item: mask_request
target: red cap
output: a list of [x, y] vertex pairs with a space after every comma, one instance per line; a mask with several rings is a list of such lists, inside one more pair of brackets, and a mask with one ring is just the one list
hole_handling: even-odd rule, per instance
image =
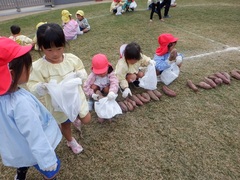
[[103, 54], [97, 54], [93, 56], [92, 61], [92, 69], [95, 74], [101, 74], [105, 73], [108, 69], [109, 65], [111, 66], [111, 65], [108, 61], [107, 57]]
[[168, 51], [168, 45], [171, 43], [178, 41], [178, 38], [176, 38], [171, 34], [163, 33], [165, 34], [161, 34], [158, 38], [158, 42], [160, 46], [156, 49], [156, 54], [159, 56], [166, 54]]
[[12, 60], [21, 56], [25, 54], [31, 50], [32, 48], [32, 46], [31, 45], [27, 46], [21, 46], [14, 41], [8, 38], [4, 37], [0, 37], [0, 79], [0, 95], [1, 95], [7, 92], [11, 84], [12, 80], [12, 78], [8, 67], [8, 63], [12, 61]]

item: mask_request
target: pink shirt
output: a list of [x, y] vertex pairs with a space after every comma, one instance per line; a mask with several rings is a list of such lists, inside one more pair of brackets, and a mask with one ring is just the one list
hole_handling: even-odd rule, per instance
[[79, 27], [77, 22], [75, 21], [77, 20], [71, 19], [69, 22], [64, 24], [63, 29], [66, 41], [67, 40], [72, 40], [77, 38], [77, 34], [78, 30]]

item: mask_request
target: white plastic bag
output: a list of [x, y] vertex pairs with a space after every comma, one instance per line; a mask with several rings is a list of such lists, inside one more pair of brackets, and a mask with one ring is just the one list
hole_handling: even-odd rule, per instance
[[99, 118], [107, 119], [111, 119], [112, 118], [116, 115], [118, 114], [122, 114], [122, 111], [119, 105], [116, 101], [115, 99], [110, 100], [109, 101], [107, 97], [103, 97], [105, 98], [101, 98], [98, 102], [97, 100], [94, 104], [94, 107], [95, 111]]
[[150, 63], [147, 67], [146, 72], [145, 70], [145, 75], [141, 78], [139, 78], [139, 86], [145, 89], [152, 90], [158, 89], [157, 88], [157, 78], [155, 66], [151, 64]]
[[162, 72], [161, 75], [161, 80], [165, 85], [169, 85], [171, 83], [179, 76], [180, 70], [177, 64], [176, 63], [172, 63], [170, 67]]
[[52, 99], [52, 104], [53, 106], [55, 111], [57, 111], [64, 112], [67, 117], [68, 117], [70, 121], [74, 122], [79, 113], [81, 102], [80, 103], [79, 85], [81, 85], [83, 81], [79, 78], [74, 77], [74, 75], [72, 75], [67, 77], [59, 83], [58, 84], [55, 80], [51, 80], [49, 83], [45, 84], [47, 88]]
[[129, 8], [134, 8], [134, 10], [137, 6], [137, 5], [136, 1], [134, 1], [130, 4]]

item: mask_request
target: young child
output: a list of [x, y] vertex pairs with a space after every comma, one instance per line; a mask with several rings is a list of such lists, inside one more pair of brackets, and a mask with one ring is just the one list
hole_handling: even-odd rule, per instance
[[[119, 83], [112, 66], [109, 62], [107, 58], [104, 54], [97, 54], [93, 56], [92, 61], [92, 69], [91, 67], [92, 72], [89, 75], [83, 86], [85, 94], [89, 97], [89, 99], [99, 100], [99, 96], [103, 95], [108, 97], [108, 99], [113, 99], [115, 98], [118, 91], [119, 85]], [[98, 117], [99, 122], [103, 121], [103, 119], [99, 118]]]
[[76, 13], [76, 16], [77, 20], [76, 20], [79, 26], [80, 30], [80, 34], [87, 33], [89, 30], [90, 32], [90, 26], [87, 19], [84, 17], [84, 12], [82, 10], [78, 10]]
[[180, 67], [182, 65], [182, 61], [183, 57], [181, 53], [180, 55], [175, 48], [176, 44], [177, 44], [178, 38], [174, 37], [172, 34], [164, 33], [158, 37], [158, 39], [159, 47], [157, 48], [153, 58], [156, 62], [155, 68], [156, 66], [156, 71], [157, 75], [160, 75], [165, 69], [169, 68], [171, 63], [174, 62]]
[[150, 22], [152, 22], [154, 12], [156, 12], [158, 14], [159, 18], [160, 21], [164, 21], [161, 15], [160, 1], [158, 0], [151, 0], [151, 9], [150, 18]]
[[[40, 49], [44, 54], [44, 56], [33, 63], [33, 67], [28, 84], [27, 84], [31, 92], [38, 96], [43, 96], [45, 99], [46, 106], [53, 115], [57, 121], [61, 126], [62, 132], [67, 141], [67, 146], [71, 148], [74, 153], [76, 154], [80, 153], [83, 149], [72, 136], [71, 129], [71, 122], [63, 112], [55, 111], [52, 104], [51, 98], [46, 88], [45, 83], [48, 83], [52, 80], [56, 80], [58, 84], [68, 75], [75, 72], [77, 76], [84, 80], [87, 78], [87, 74], [83, 64], [81, 60], [76, 56], [70, 53], [64, 53], [66, 42], [62, 28], [58, 24], [52, 23], [48, 23], [40, 26], [37, 31], [37, 42]], [[81, 86], [79, 84], [79, 90], [81, 106], [80, 105], [79, 115], [78, 119], [73, 123], [80, 130], [80, 122], [86, 124], [91, 120], [91, 116], [89, 112], [87, 101]]]
[[136, 2], [133, 0], [125, 0], [125, 2], [123, 6], [122, 7], [122, 11], [128, 12], [130, 8], [133, 12], [134, 10], [137, 6]]
[[24, 46], [26, 45], [30, 45], [34, 46], [33, 40], [30, 38], [26, 36], [21, 34], [21, 28], [17, 25], [12, 25], [10, 28], [12, 34], [9, 38], [15, 41], [19, 44]]
[[123, 0], [113, 0], [110, 6], [110, 12], [116, 15], [122, 15], [122, 7], [124, 4], [125, 3], [121, 1]]
[[76, 39], [78, 34], [79, 35], [83, 33], [81, 32], [80, 31], [79, 26], [76, 20], [72, 19], [72, 14], [70, 14], [68, 10], [62, 10], [62, 22], [63, 30], [65, 37], [67, 41]]
[[60, 161], [56, 155], [55, 149], [61, 140], [62, 136], [61, 132], [54, 118], [41, 103], [38, 99], [29, 92], [18, 85], [25, 84], [28, 80], [32, 63], [32, 59], [29, 52], [33, 46], [21, 46], [9, 38], [0, 37], [0, 43], [0, 92], [0, 152], [2, 161], [5, 166], [17, 168], [17, 174], [14, 179], [17, 180], [25, 180], [29, 167], [33, 166], [42, 174], [44, 179], [55, 179], [60, 169]]
[[124, 54], [120, 60], [118, 60], [115, 71], [116, 74], [120, 84], [120, 88], [123, 90], [122, 95], [125, 99], [128, 95], [132, 95], [131, 91], [129, 87], [129, 83], [133, 83], [137, 87], [139, 83], [138, 79], [143, 77], [145, 72], [141, 70], [141, 67], [147, 67], [150, 63], [155, 65], [155, 63], [151, 58], [146, 56], [147, 55], [142, 54], [141, 48], [137, 43], [133, 42], [127, 45], [124, 51]]

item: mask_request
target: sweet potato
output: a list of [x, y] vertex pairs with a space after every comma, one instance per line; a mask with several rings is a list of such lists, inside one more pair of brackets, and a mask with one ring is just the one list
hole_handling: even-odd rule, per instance
[[224, 76], [226, 75], [221, 74], [223, 73], [218, 72], [214, 74], [216, 75], [214, 76], [216, 76], [222, 79], [225, 84], [230, 84], [230, 80], [229, 79]]
[[118, 101], [118, 103], [121, 108], [123, 112], [127, 112], [128, 110], [127, 106], [125, 105], [126, 104], [120, 101], [119, 103]]
[[175, 92], [169, 88], [165, 85], [163, 85], [162, 89], [165, 94], [171, 97], [175, 97], [177, 95], [176, 92]]
[[148, 90], [147, 92], [151, 99], [155, 100], [156, 101], [160, 100], [159, 99], [152, 90]]
[[229, 73], [225, 72], [221, 72], [227, 79], [231, 80], [231, 77]]
[[230, 73], [231, 77], [236, 78], [234, 79], [240, 80], [240, 72], [239, 74], [237, 70], [232, 70]]
[[213, 88], [215, 88], [217, 86], [215, 82], [211, 79], [207, 77], [204, 77], [204, 81], [208, 84]]
[[136, 102], [136, 104], [142, 106], [143, 104], [143, 103], [136, 95], [132, 95], [131, 97], [130, 95], [130, 99]]
[[136, 102], [127, 97], [126, 100], [132, 104], [134, 106], [132, 107], [137, 107], [137, 106]]
[[140, 94], [136, 94], [137, 97], [144, 103], [148, 103], [149, 101], [149, 100], [145, 98]]
[[215, 78], [214, 81], [217, 85], [221, 85], [223, 82], [224, 81], [220, 78]]
[[187, 86], [191, 89], [196, 92], [198, 91], [198, 87], [190, 80], [187, 80]]
[[129, 102], [126, 100], [124, 100], [123, 103], [127, 106], [128, 110], [129, 111], [133, 111], [134, 109], [133, 105]]
[[157, 90], [153, 90], [153, 93], [159, 98], [163, 97], [162, 96], [161, 92], [160, 92]]
[[216, 77], [217, 79], [218, 77], [214, 75], [210, 75], [207, 77], [215, 81]]
[[208, 83], [201, 81], [203, 82], [199, 82], [198, 85], [200, 87], [204, 89], [212, 89], [212, 88]]
[[149, 94], [144, 92], [141, 94], [142, 96], [143, 97], [149, 101], [151, 100], [151, 98]]

